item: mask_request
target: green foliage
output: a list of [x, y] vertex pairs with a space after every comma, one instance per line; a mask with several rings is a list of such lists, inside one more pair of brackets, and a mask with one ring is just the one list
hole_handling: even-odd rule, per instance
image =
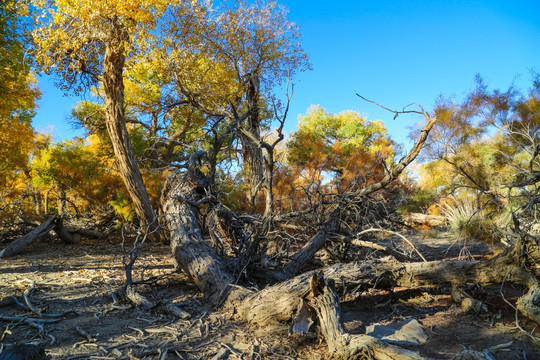
[[114, 208], [115, 212], [121, 216], [125, 221], [129, 222], [133, 221], [136, 214], [134, 207], [128, 197], [122, 193], [118, 193], [115, 199], [110, 201], [109, 204]]
[[351, 179], [357, 176], [364, 176], [379, 169], [383, 163], [390, 164], [393, 160], [393, 142], [389, 139], [384, 125], [381, 121], [369, 122], [354, 111], [346, 111], [336, 115], [327, 112], [320, 106], [312, 106], [306, 115], [301, 118], [298, 126], [298, 130], [292, 134], [287, 146], [287, 159], [289, 164], [317, 172], [321, 176], [323, 172], [328, 172], [338, 179]]

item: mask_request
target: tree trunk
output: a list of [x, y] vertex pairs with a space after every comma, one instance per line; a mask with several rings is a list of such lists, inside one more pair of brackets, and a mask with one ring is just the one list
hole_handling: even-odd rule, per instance
[[60, 216], [64, 214], [66, 205], [66, 192], [64, 187], [62, 183], [58, 182], [56, 183], [57, 203], [57, 212]]
[[263, 158], [263, 152], [260, 143], [261, 122], [260, 115], [259, 86], [259, 79], [258, 74], [252, 72], [247, 80], [247, 94], [248, 108], [250, 113], [248, 117], [247, 125], [245, 129], [252, 137], [241, 134], [242, 149], [242, 153], [244, 161], [244, 168], [246, 172], [246, 176], [249, 186], [248, 198], [254, 211], [256, 204], [256, 198], [264, 179]]
[[268, 219], [273, 215], [274, 211], [274, 205], [273, 184], [274, 162], [274, 158], [273, 149], [270, 147], [266, 148], [267, 153], [264, 159], [264, 168], [265, 200], [265, 208], [264, 217]]
[[49, 214], [49, 195], [52, 190], [52, 188], [48, 188], [50, 189], [46, 190], [44, 197], [44, 212], [45, 214]]
[[201, 194], [204, 187], [204, 175], [193, 165], [187, 172], [175, 174], [168, 178], [162, 197], [163, 209], [170, 232], [170, 238], [172, 253], [178, 265], [185, 271], [204, 294], [215, 300], [220, 299], [234, 279], [227, 270], [223, 261], [209, 243], [204, 240], [203, 234], [199, 218], [199, 206], [197, 202], [201, 199]]
[[309, 290], [309, 283], [312, 276], [320, 271], [326, 279], [332, 279], [341, 290], [357, 288], [363, 291], [371, 288], [390, 289], [396, 287], [425, 287], [438, 288], [451, 286], [458, 287], [466, 284], [491, 285], [507, 282], [526, 286], [529, 290], [518, 299], [516, 307], [524, 315], [540, 324], [540, 283], [523, 264], [539, 263], [540, 259], [540, 246], [531, 238], [486, 261], [438, 261], [414, 263], [404, 263], [388, 258], [374, 262], [356, 262], [345, 264], [338, 264], [315, 271], [308, 272], [251, 294], [236, 306], [238, 312], [246, 321], [263, 326], [278, 322], [288, 322], [293, 318], [302, 296]]
[[74, 244], [75, 240], [72, 235], [63, 225], [63, 221], [61, 217], [58, 217], [55, 222], [55, 226], [53, 229], [55, 232], [64, 243], [69, 244]]
[[41, 210], [41, 195], [39, 191], [35, 189], [33, 191], [34, 209], [35, 209], [34, 211], [36, 215], [39, 215]]
[[37, 227], [33, 230], [25, 235], [13, 241], [4, 249], [0, 251], [0, 258], [5, 258], [14, 256], [20, 253], [24, 248], [47, 234], [56, 227], [55, 221], [60, 218], [57, 216], [55, 216], [50, 218]]
[[[107, 130], [111, 140], [115, 156], [117, 170], [122, 178], [131, 199], [135, 207], [136, 212], [142, 224], [151, 224], [155, 218], [155, 214], [151, 206], [149, 196], [145, 187], [141, 173], [137, 165], [125, 121], [124, 104], [124, 94], [123, 71], [125, 64], [125, 51], [123, 43], [123, 35], [117, 34], [106, 46], [103, 64], [103, 81], [105, 97], [105, 119]], [[159, 238], [159, 232], [155, 232], [156, 236]]]

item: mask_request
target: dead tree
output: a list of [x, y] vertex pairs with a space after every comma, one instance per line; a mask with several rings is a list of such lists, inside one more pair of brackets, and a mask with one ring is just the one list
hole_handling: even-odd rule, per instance
[[13, 241], [4, 249], [0, 251], [0, 258], [5, 258], [17, 255], [27, 246], [43, 237], [53, 230], [54, 230], [59, 237], [66, 243], [73, 244], [74, 240], [70, 232], [63, 226], [63, 222], [61, 216], [54, 216], [45, 221], [33, 230], [20, 238]]

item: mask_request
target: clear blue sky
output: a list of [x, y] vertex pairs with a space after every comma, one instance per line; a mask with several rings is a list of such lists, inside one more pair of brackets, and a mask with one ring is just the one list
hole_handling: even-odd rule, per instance
[[[405, 117], [392, 120], [392, 115], [356, 97], [356, 92], [396, 110], [412, 102], [421, 104], [428, 110], [432, 108], [435, 100], [439, 95], [462, 97], [473, 88], [475, 74], [480, 73], [491, 88], [506, 88], [513, 82], [526, 89], [530, 83], [530, 70], [540, 71], [540, 0], [484, 1], [385, 1], [381, 0], [359, 1], [280, 0], [290, 11], [290, 18], [301, 27], [304, 48], [310, 56], [314, 70], [298, 75], [286, 130], [295, 130], [298, 116], [305, 113], [311, 104], [320, 104], [328, 111], [336, 113], [346, 110], [355, 110], [372, 120], [383, 119], [393, 139], [407, 145], [408, 126], [414, 125], [415, 119]], [[44, 93], [33, 125], [40, 131], [54, 125], [56, 141], [82, 134], [72, 129], [65, 119], [78, 99], [63, 97], [48, 78], [41, 78], [40, 85]]]

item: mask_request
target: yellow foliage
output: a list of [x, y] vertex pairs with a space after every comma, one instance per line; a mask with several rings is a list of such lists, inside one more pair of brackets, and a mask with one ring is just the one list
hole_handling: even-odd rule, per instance
[[141, 51], [148, 47], [155, 35], [153, 33], [159, 20], [170, 6], [182, 7], [186, 2], [179, 0], [135, 0], [131, 1], [99, 0], [31, 0], [32, 4], [41, 11], [36, 17], [37, 26], [33, 32], [35, 45], [34, 54], [41, 69], [47, 73], [56, 72], [63, 76], [66, 88], [74, 88], [81, 91], [84, 86], [90, 87], [88, 83], [80, 84], [79, 76], [84, 76], [92, 85], [96, 83], [101, 73], [102, 63], [105, 48], [112, 46], [127, 58], [140, 55]]

